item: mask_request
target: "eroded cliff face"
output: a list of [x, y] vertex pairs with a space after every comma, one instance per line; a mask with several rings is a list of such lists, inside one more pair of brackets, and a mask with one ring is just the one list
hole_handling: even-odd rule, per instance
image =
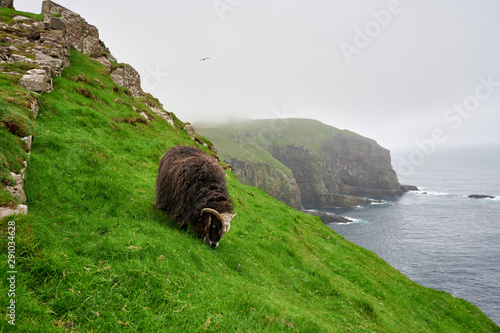
[[[240, 124], [233, 124], [229, 127], [220, 127], [207, 129], [201, 128], [200, 132], [212, 140], [226, 162], [233, 165], [234, 172], [243, 183], [259, 187], [277, 199], [297, 209], [297, 201], [305, 208], [323, 208], [352, 207], [370, 203], [366, 198], [398, 197], [403, 194], [395, 172], [392, 167], [389, 151], [378, 145], [375, 141], [352, 132], [338, 129], [310, 119], [282, 119], [278, 124], [265, 120], [257, 120]], [[261, 160], [257, 154], [251, 154], [253, 145], [270, 153], [274, 160]], [[276, 171], [281, 164], [283, 168], [291, 170], [291, 175]], [[293, 186], [289, 188], [283, 185], [287, 182], [297, 184], [298, 192]], [[262, 163], [268, 165], [263, 168]]]
[[259, 163], [229, 158], [225, 161], [231, 165], [239, 180], [243, 183], [258, 187], [276, 199], [290, 206], [299, 210], [303, 208], [301, 201], [300, 190], [296, 181], [293, 177], [289, 177], [286, 173], [282, 172], [270, 165], [265, 163]]
[[396, 174], [391, 166], [389, 151], [379, 146], [372, 140], [351, 134], [335, 133], [332, 138], [321, 142], [319, 150], [295, 144], [285, 145], [274, 144], [268, 147], [273, 156], [291, 169], [296, 180], [301, 190], [301, 199], [305, 208], [321, 208], [350, 207], [365, 203], [364, 199], [358, 200], [351, 197], [367, 197], [371, 198], [396, 197], [402, 194]]

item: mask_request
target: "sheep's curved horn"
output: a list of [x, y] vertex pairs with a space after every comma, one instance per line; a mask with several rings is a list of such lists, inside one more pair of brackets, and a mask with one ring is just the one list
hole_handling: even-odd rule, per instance
[[204, 213], [210, 213], [214, 215], [218, 220], [222, 221], [222, 215], [221, 217], [220, 213], [213, 209], [209, 208], [203, 208], [201, 211], [200, 215], [202, 215]]

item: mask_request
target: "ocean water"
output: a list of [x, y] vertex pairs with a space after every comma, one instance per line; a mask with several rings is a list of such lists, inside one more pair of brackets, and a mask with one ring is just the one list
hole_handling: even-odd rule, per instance
[[[400, 177], [401, 183], [419, 186], [420, 191], [407, 193], [402, 198], [388, 199], [380, 203], [351, 210], [331, 210], [335, 213], [350, 218], [355, 222], [346, 224], [329, 224], [330, 227], [350, 241], [374, 252], [395, 268], [414, 281], [424, 286], [445, 291], [456, 297], [464, 299], [478, 306], [487, 316], [500, 325], [500, 146], [491, 147], [445, 150], [439, 150], [419, 161], [420, 165], [403, 168]], [[398, 170], [397, 161], [403, 158], [407, 160], [411, 153], [392, 154], [396, 172]], [[485, 194], [497, 197], [494, 199], [473, 199], [466, 197], [471, 194]]]

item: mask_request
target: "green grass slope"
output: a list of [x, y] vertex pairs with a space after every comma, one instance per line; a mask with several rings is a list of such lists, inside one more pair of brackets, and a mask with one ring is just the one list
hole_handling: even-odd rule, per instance
[[197, 132], [209, 138], [215, 144], [220, 158], [225, 161], [233, 159], [248, 161], [255, 163], [261, 163], [268, 164], [280, 171], [291, 177], [293, 172], [278, 160], [273, 157], [266, 149], [269, 144], [269, 140], [262, 135], [255, 137], [256, 133], [263, 133], [261, 128], [251, 126], [252, 122], [246, 122], [233, 126], [201, 127], [196, 127]]
[[7, 279], [7, 220], [16, 222], [16, 330], [23, 332], [62, 332], [72, 330], [83, 332], [324, 332], [500, 332], [499, 328], [473, 305], [443, 292], [425, 288], [409, 280], [374, 254], [349, 242], [321, 223], [319, 219], [296, 211], [276, 201], [258, 189], [241, 185], [230, 172], [227, 176], [229, 191], [235, 204], [236, 216], [229, 231], [215, 250], [205, 245], [191, 233], [182, 231], [153, 206], [156, 170], [159, 158], [169, 147], [180, 144], [195, 145], [184, 132], [160, 119], [147, 123], [130, 121], [138, 115], [131, 107], [144, 105], [144, 100], [132, 98], [112, 82], [101, 65], [77, 52], [72, 52], [72, 66], [65, 70], [62, 78], [55, 78], [53, 92], [40, 96], [41, 108], [35, 127], [35, 139], [30, 159], [26, 185], [30, 215], [1, 220], [0, 251], [2, 258], [0, 272], [0, 333], [14, 330], [4, 315], [9, 301]]

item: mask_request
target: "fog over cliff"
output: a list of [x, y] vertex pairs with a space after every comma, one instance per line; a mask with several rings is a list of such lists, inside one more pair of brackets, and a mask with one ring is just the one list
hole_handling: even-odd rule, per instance
[[[458, 1], [405, 0], [319, 1], [278, 0], [274, 1], [210, 0], [153, 2], [78, 0], [61, 0], [56, 2], [81, 14], [90, 23], [99, 27], [100, 37], [120, 61], [130, 63], [141, 73], [143, 88], [159, 98], [168, 110], [176, 113], [182, 120], [196, 123], [243, 118], [275, 118], [296, 117], [313, 118], [336, 127], [349, 129], [375, 140], [391, 150], [403, 147], [418, 149], [418, 143], [433, 141], [437, 147], [446, 145], [500, 143], [500, 44], [498, 40], [500, 3], [494, 0]], [[39, 13], [42, 0], [14, 1], [15, 9]]]

